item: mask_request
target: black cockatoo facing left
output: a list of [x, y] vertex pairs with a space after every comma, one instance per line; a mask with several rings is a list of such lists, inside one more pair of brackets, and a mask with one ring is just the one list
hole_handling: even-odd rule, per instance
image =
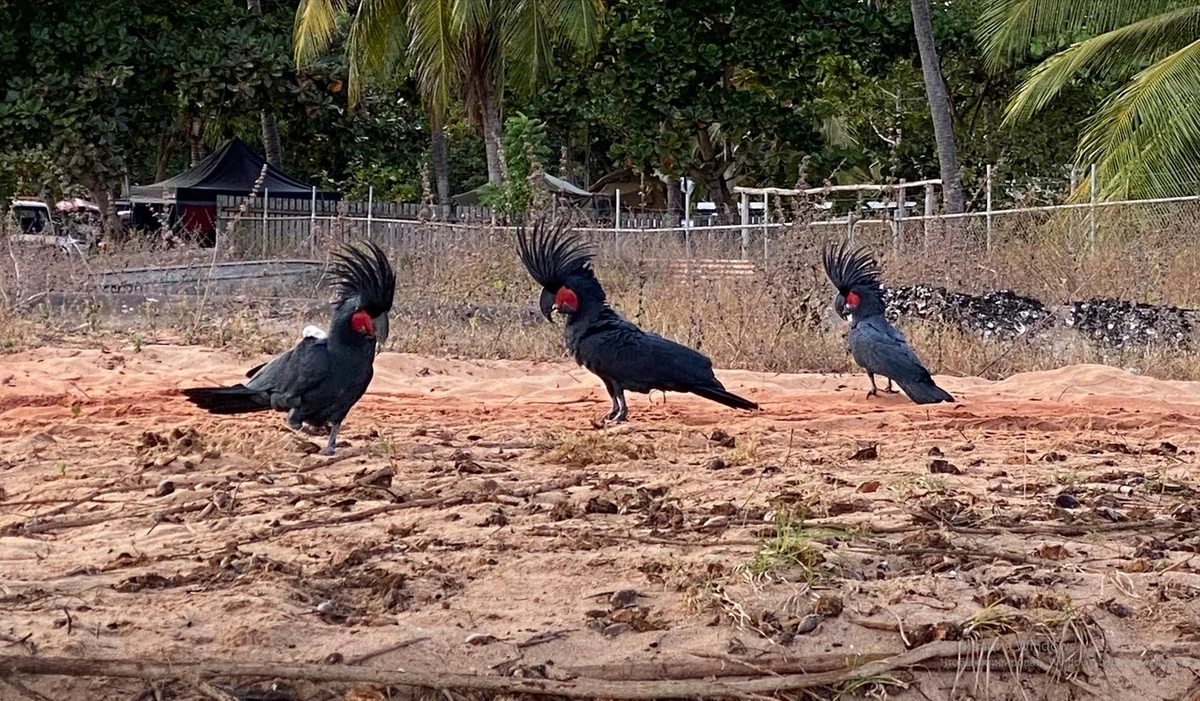
[[287, 425], [295, 430], [329, 428], [329, 440], [322, 454], [333, 455], [341, 423], [366, 390], [373, 376], [373, 362], [377, 349], [387, 340], [388, 314], [392, 306], [395, 288], [395, 275], [384, 252], [372, 242], [361, 246], [347, 246], [333, 256], [330, 271], [337, 296], [328, 334], [308, 326], [299, 344], [269, 362], [247, 371], [248, 382], [228, 387], [189, 388], [182, 391], [189, 401], [213, 414], [236, 414], [266, 410], [287, 411]]
[[542, 288], [539, 305], [544, 316], [552, 322], [555, 310], [565, 316], [564, 339], [567, 348], [576, 361], [603, 380], [612, 402], [611, 411], [602, 418], [605, 422], [620, 423], [627, 419], [626, 391], [648, 393], [652, 390], [692, 393], [733, 408], [758, 410], [758, 405], [727, 391], [714, 374], [711, 361], [699, 352], [654, 334], [643, 331], [608, 305], [605, 293], [592, 268], [593, 251], [562, 226], [547, 226], [539, 221], [528, 235], [523, 227], [516, 232], [519, 255], [528, 272]]
[[836, 247], [826, 247], [822, 256], [825, 272], [838, 291], [834, 304], [839, 317], [849, 318], [851, 328], [847, 335], [848, 344], [855, 362], [865, 370], [871, 383], [870, 397], [878, 394], [874, 375], [879, 374], [888, 378], [888, 392], [894, 392], [891, 387], [893, 379], [916, 404], [924, 404], [955, 401], [953, 397], [935, 384], [929, 372], [921, 363], [902, 334], [886, 320], [879, 269], [873, 257], [866, 249], [851, 250], [846, 241]]

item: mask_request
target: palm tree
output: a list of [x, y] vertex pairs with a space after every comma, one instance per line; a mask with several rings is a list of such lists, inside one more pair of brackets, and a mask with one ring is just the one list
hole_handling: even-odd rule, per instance
[[[440, 130], [452, 100], [462, 99], [484, 134], [490, 183], [500, 185], [504, 179], [501, 159], [502, 89], [507, 83], [530, 91], [550, 73], [554, 45], [564, 42], [578, 50], [590, 52], [599, 44], [600, 0], [359, 0], [353, 15], [346, 51], [350, 60], [350, 91], [352, 101], [358, 99], [364, 75], [394, 67], [402, 57], [416, 76], [430, 118], [431, 128]], [[348, 0], [300, 0], [294, 33], [294, 52], [299, 63], [309, 62], [328, 47], [336, 27], [336, 14], [348, 8]], [[435, 172], [439, 157], [434, 153]]]
[[[266, 160], [277, 168], [282, 168], [282, 152], [276, 117], [273, 111], [263, 110], [260, 115], [263, 145]], [[247, 0], [247, 12], [254, 17], [262, 15], [261, 0]]]
[[930, 107], [939, 162], [946, 212], [953, 214], [961, 213], [965, 207], [954, 135], [952, 111], [941, 69], [933, 32], [929, 0], [911, 0], [911, 10], [927, 97]]
[[[1193, 195], [1200, 180], [1200, 56], [1200, 3], [1190, 0], [989, 0], [978, 26], [988, 67], [999, 72], [1026, 57], [1034, 40], [1089, 35], [1036, 66], [1015, 93], [1007, 109], [1006, 124], [1030, 119], [1073, 80], [1082, 75], [1093, 79], [1128, 78], [1122, 87], [1107, 96], [1084, 126], [1077, 145], [1077, 164], [1097, 166], [1097, 192], [1104, 198]], [[1084, 183], [1076, 193], [1086, 192], [1091, 183]]]

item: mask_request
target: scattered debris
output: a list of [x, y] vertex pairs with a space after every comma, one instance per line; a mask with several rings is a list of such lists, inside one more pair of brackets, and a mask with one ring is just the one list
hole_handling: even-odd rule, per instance
[[1006, 289], [977, 296], [926, 285], [885, 288], [886, 314], [891, 321], [916, 318], [947, 323], [986, 338], [1005, 340], [1028, 334], [1043, 334], [1058, 326], [1076, 330], [1097, 346], [1110, 349], [1143, 348], [1153, 346], [1187, 349], [1192, 348], [1193, 310], [1106, 298], [1096, 298], [1068, 303], [1058, 314], [1039, 301]]
[[1071, 494], [1063, 492], [1058, 495], [1055, 500], [1055, 505], [1064, 509], [1078, 509], [1082, 506], [1078, 499]]
[[1052, 312], [1036, 299], [1019, 295], [1007, 289], [980, 295], [955, 292], [943, 288], [924, 285], [885, 288], [886, 313], [889, 319], [895, 321], [900, 318], [916, 318], [953, 324], [987, 338], [1007, 340], [1041, 326]]
[[[1046, 403], [988, 406], [986, 397], [952, 420], [890, 410], [756, 430], [753, 443], [694, 423], [634, 425], [592, 437], [558, 418], [485, 419], [450, 403], [426, 415], [400, 398], [365, 407], [381, 428], [345, 436], [364, 452], [354, 461], [335, 463], [297, 456], [278, 427], [251, 417], [229, 426], [198, 422], [203, 434], [154, 425], [156, 419], [89, 401], [86, 421], [47, 436], [45, 449], [58, 455], [6, 454], [3, 532], [54, 535], [28, 541], [47, 562], [12, 560], [26, 583], [0, 592], [0, 604], [28, 612], [0, 636], [19, 655], [36, 640], [40, 658], [50, 659], [91, 637], [144, 636], [147, 623], [132, 612], [149, 600], [176, 607], [161, 631], [207, 655], [228, 642], [287, 658], [286, 641], [328, 636], [328, 644], [297, 657], [345, 668], [382, 654], [373, 669], [397, 669], [408, 660], [378, 647], [415, 623], [435, 641], [426, 652], [451, 651], [448, 671], [470, 666], [495, 680], [570, 678], [570, 649], [614, 645], [631, 669], [670, 664], [681, 652], [678, 631], [713, 625], [686, 665], [759, 680], [798, 673], [773, 666], [773, 643], [794, 646], [778, 657], [808, 662], [809, 652], [869, 664], [872, 653], [963, 640], [964, 653], [1008, 636], [1062, 641], [1091, 625], [1088, 615], [1119, 628], [1121, 642], [1151, 645], [1162, 632], [1145, 611], [1186, 611], [1200, 594], [1188, 581], [1200, 568], [1196, 497], [1186, 443], [1190, 420], [1143, 409], [1142, 419], [1158, 421], [1152, 433], [1109, 428], [1128, 419], [1077, 422]], [[265, 596], [296, 635], [279, 638], [237, 612]], [[1016, 648], [1014, 656], [1056, 665], [1078, 650]], [[213, 688], [248, 701], [267, 698], [224, 676]], [[574, 592], [599, 572], [609, 581], [580, 606]], [[375, 699], [373, 687], [340, 682], [335, 692]], [[53, 586], [35, 586], [38, 567], [62, 568]], [[384, 429], [393, 414], [430, 429]], [[1008, 672], [999, 653], [990, 659], [993, 684]], [[152, 549], [126, 546], [155, 527]], [[931, 675], [946, 674], [956, 657], [928, 665]], [[104, 420], [115, 439], [84, 431]], [[79, 597], [100, 578], [111, 588]], [[70, 466], [65, 480], [51, 468], [59, 459]], [[1176, 634], [1200, 638], [1200, 626], [1183, 627]], [[105, 456], [109, 440], [127, 453]], [[764, 478], [738, 479], [743, 467]], [[1071, 684], [1066, 670], [1050, 684]], [[1086, 418], [1102, 416], [1110, 400]]]
[[493, 643], [498, 642], [498, 638], [492, 635], [479, 633], [474, 633], [467, 636], [464, 642], [469, 645], [480, 646], [489, 645]]
[[596, 497], [592, 497], [586, 504], [584, 509], [585, 513], [592, 514], [615, 514], [619, 513], [619, 507], [613, 502]]
[[813, 632], [819, 625], [821, 621], [821, 616], [814, 614], [808, 614], [802, 618], [796, 626], [796, 634], [803, 635]]
[[1068, 306], [1064, 321], [1065, 325], [1082, 333], [1099, 346], [1118, 349], [1136, 346], [1162, 346], [1184, 349], [1191, 348], [1192, 325], [1187, 310], [1123, 301], [1110, 298], [1095, 298], [1090, 300], [1072, 303]]
[[841, 615], [844, 609], [844, 605], [841, 597], [834, 594], [823, 594], [818, 599], [814, 607], [814, 613], [826, 618], [835, 618]]
[[1046, 560], [1060, 561], [1068, 559], [1070, 555], [1069, 551], [1063, 546], [1059, 544], [1045, 544], [1034, 550], [1034, 555]]
[[875, 460], [879, 456], [877, 443], [860, 442], [856, 451], [850, 457], [851, 460]]
[[629, 589], [624, 589], [612, 593], [609, 599], [609, 604], [612, 609], [619, 609], [628, 607], [634, 605], [641, 594], [635, 590]]
[[736, 446], [736, 438], [722, 429], [716, 428], [708, 438], [709, 442], [718, 447], [733, 448]]

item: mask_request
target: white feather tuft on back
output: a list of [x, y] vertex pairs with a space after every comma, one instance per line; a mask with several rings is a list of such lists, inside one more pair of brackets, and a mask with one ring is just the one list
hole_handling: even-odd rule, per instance
[[306, 338], [311, 337], [319, 340], [326, 338], [326, 333], [321, 329], [313, 325], [308, 325], [303, 329], [302, 338]]

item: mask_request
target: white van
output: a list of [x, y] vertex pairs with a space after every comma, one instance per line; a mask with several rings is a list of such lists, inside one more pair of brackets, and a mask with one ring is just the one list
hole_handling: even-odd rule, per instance
[[49, 207], [44, 201], [28, 199], [16, 199], [11, 202], [9, 210], [18, 227], [18, 232], [10, 237], [11, 241], [22, 244], [53, 247], [66, 251], [76, 251], [83, 255], [86, 245], [84, 241], [65, 234], [59, 235]]

